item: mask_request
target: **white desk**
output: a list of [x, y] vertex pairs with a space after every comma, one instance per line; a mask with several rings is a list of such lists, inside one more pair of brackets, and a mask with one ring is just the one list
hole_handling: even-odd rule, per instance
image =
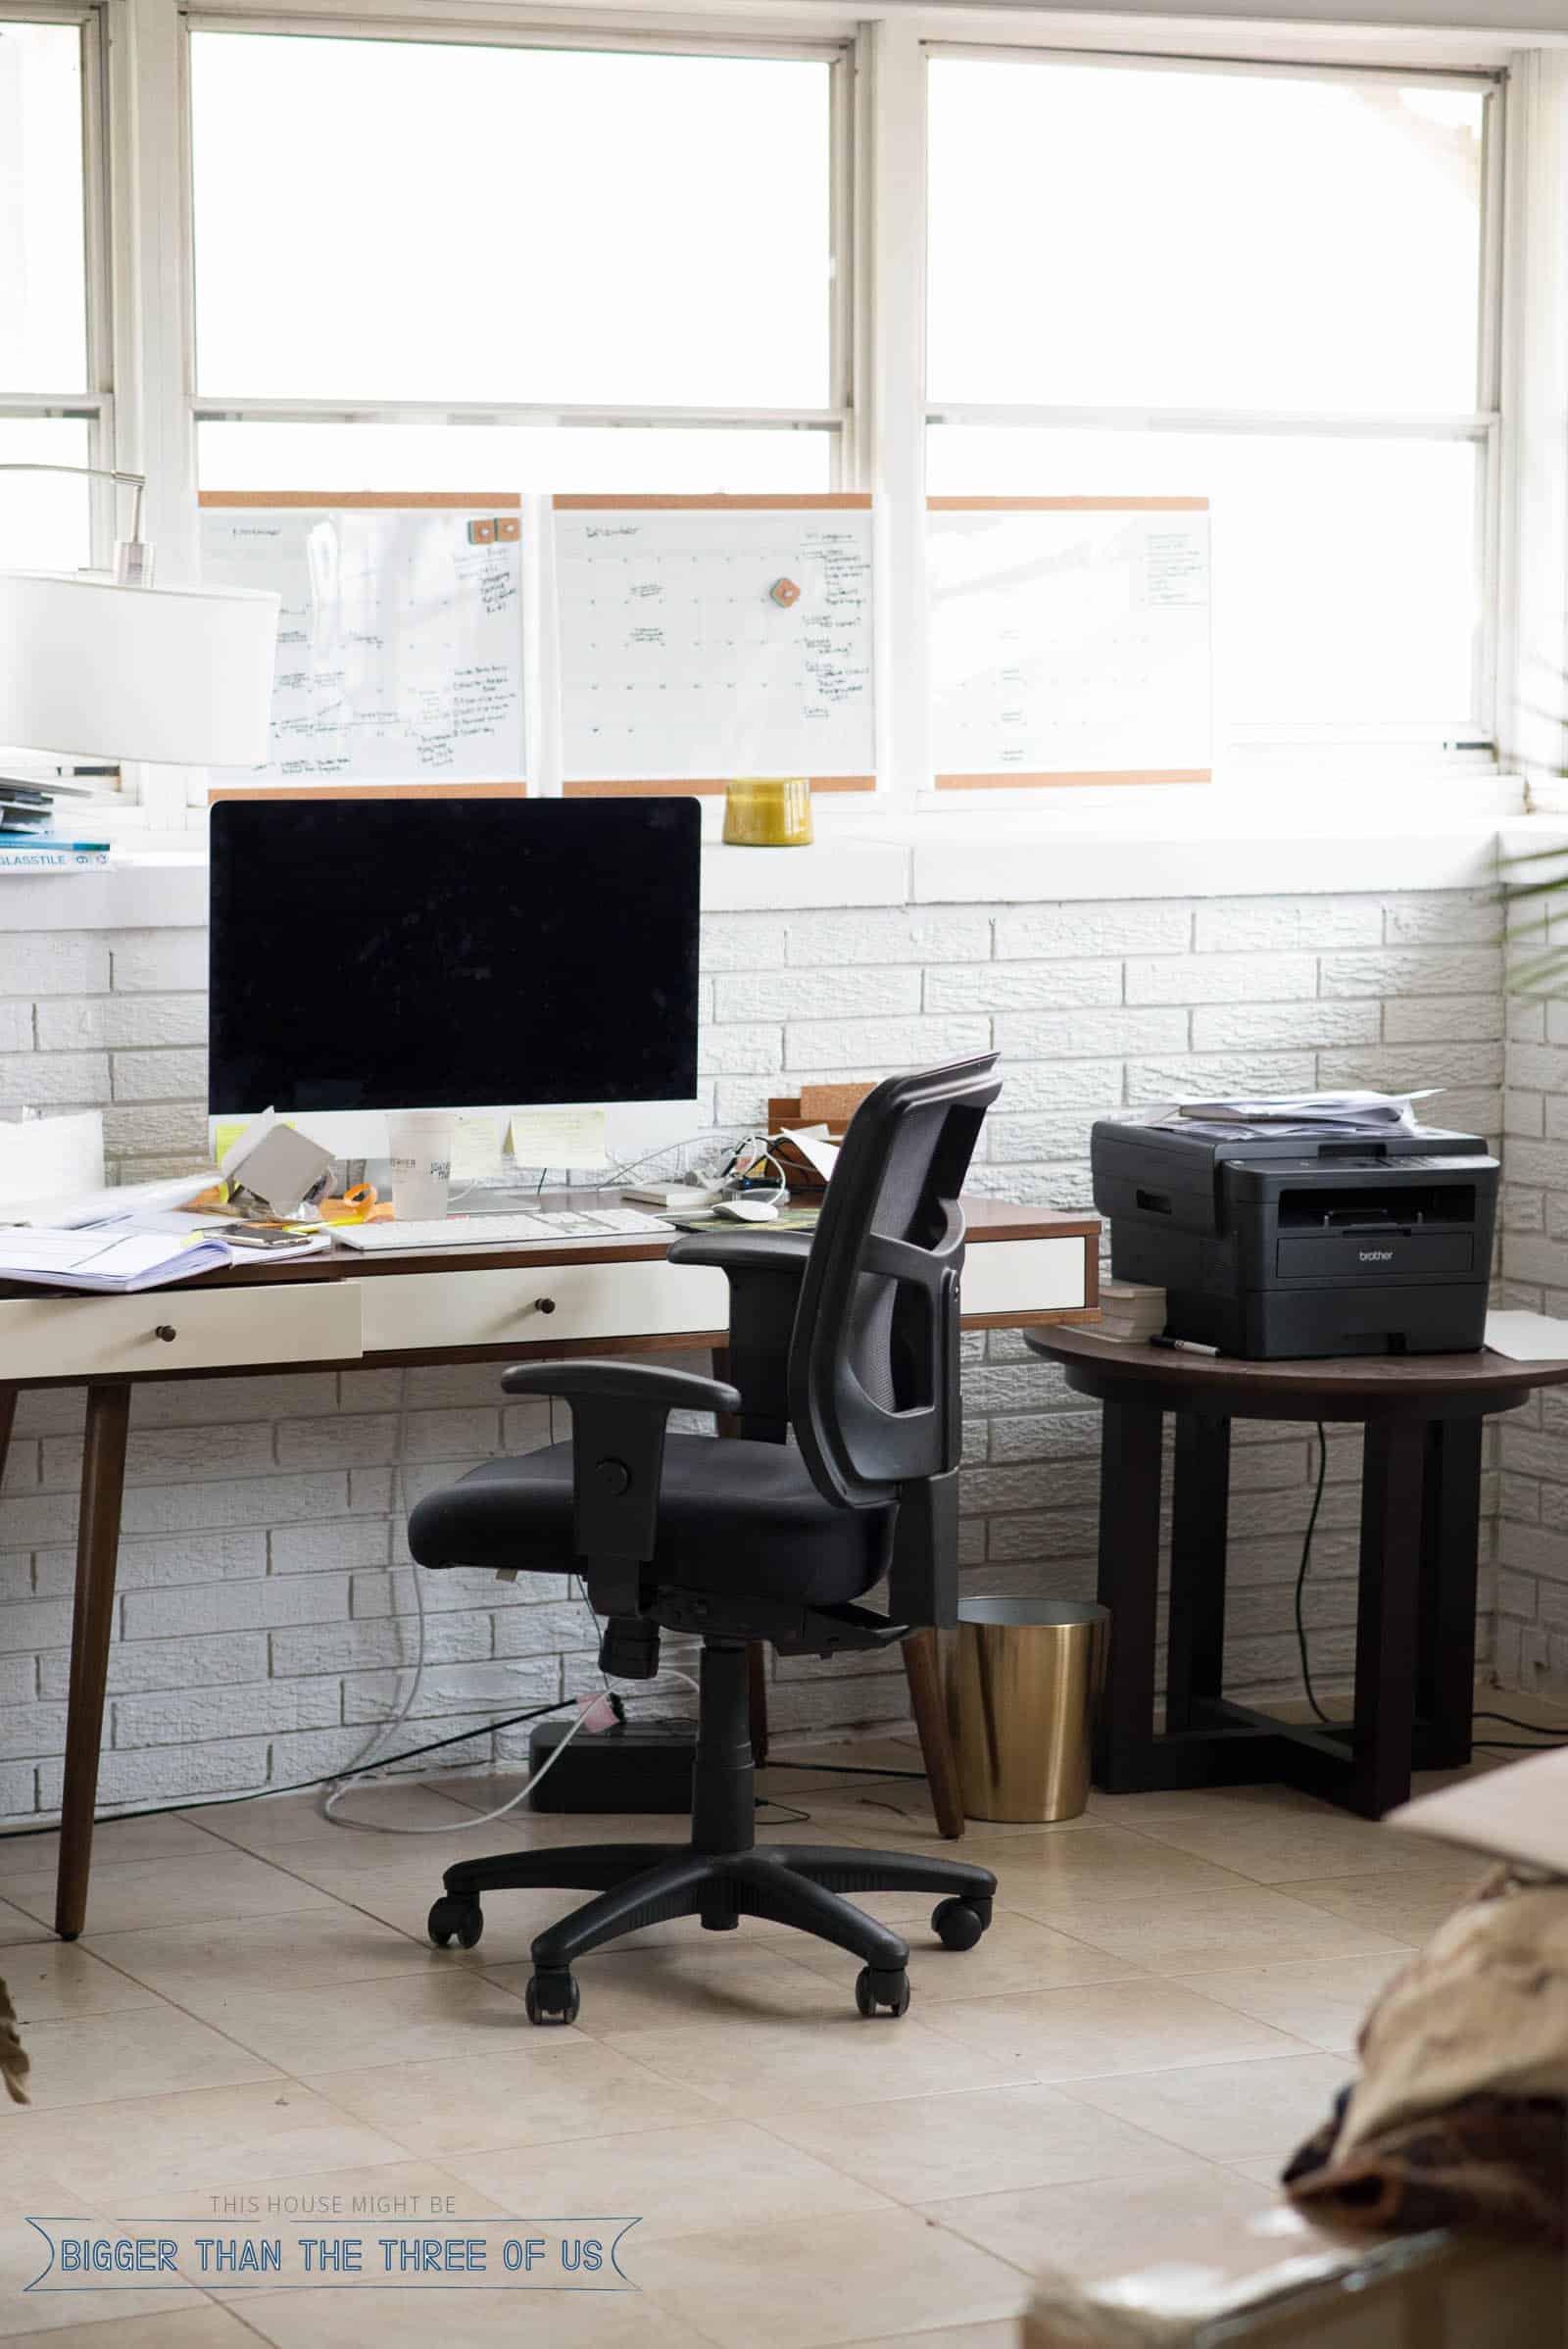
[[[86, 1400], [56, 1920], [62, 1938], [75, 1938], [84, 1924], [132, 1387], [150, 1381], [283, 1370], [521, 1359], [706, 1347], [721, 1353], [727, 1341], [727, 1280], [717, 1269], [669, 1264], [662, 1235], [509, 1249], [403, 1250], [367, 1255], [341, 1250], [280, 1264], [238, 1264], [184, 1285], [122, 1298], [0, 1289], [0, 1471], [20, 1392], [34, 1387], [84, 1385]], [[1089, 1319], [1098, 1302], [1098, 1220], [980, 1200], [966, 1203], [971, 1245], [963, 1276], [963, 1325], [967, 1330]], [[937, 1680], [934, 1639], [916, 1636], [903, 1651], [943, 1832], [961, 1833], [956, 1784]], [[754, 1674], [755, 1739], [765, 1751], [765, 1699]], [[548, 1203], [592, 1207], [593, 1196], [558, 1194]]]

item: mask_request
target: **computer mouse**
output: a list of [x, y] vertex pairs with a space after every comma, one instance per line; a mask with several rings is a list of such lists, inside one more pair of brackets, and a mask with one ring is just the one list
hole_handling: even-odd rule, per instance
[[713, 1209], [716, 1216], [747, 1223], [762, 1223], [777, 1220], [778, 1206], [770, 1201], [742, 1197], [719, 1200]]

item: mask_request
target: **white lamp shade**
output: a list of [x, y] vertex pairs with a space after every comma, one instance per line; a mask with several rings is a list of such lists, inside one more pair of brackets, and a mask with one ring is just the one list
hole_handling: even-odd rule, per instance
[[269, 729], [279, 598], [268, 592], [122, 586], [101, 575], [0, 570], [0, 742], [24, 749], [181, 765], [255, 766], [269, 757]]

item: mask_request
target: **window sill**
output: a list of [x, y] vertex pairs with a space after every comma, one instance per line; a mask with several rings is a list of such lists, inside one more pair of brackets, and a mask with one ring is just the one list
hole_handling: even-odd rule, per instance
[[[1517, 779], [1489, 775], [1356, 796], [1298, 785], [1263, 796], [1218, 791], [1128, 795], [1125, 807], [1083, 807], [1078, 793], [1043, 794], [1025, 807], [958, 804], [913, 810], [817, 801], [815, 845], [786, 852], [730, 848], [719, 839], [721, 808], [705, 807], [703, 904], [709, 913], [931, 905], [1440, 890], [1486, 887], [1494, 880], [1499, 836], [1506, 832], [1510, 850], [1565, 828], [1562, 814], [1525, 815], [1525, 791]], [[191, 834], [129, 841], [106, 869], [78, 875], [0, 875], [0, 932], [204, 926], [207, 918], [206, 855]]]

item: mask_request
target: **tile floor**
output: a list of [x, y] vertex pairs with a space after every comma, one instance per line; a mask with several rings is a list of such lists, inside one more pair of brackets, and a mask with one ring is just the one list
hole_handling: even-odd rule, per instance
[[[495, 1781], [451, 1776], [438, 1788], [366, 1788], [345, 1807], [372, 1825], [351, 1834], [322, 1823], [308, 1795], [114, 1825], [99, 1832], [88, 1933], [73, 1948], [51, 1939], [53, 1838], [0, 1840], [0, 1957], [32, 2055], [32, 2107], [0, 2112], [0, 2339], [46, 2332], [57, 2349], [348, 2349], [348, 2344], [681, 2349], [829, 2349], [829, 2344], [1005, 2349], [1038, 2266], [1103, 2276], [1210, 2221], [1253, 2215], [1282, 2157], [1322, 2115], [1343, 2079], [1365, 2002], [1478, 1873], [1462, 1855], [1380, 1829], [1280, 1788], [1092, 1799], [1085, 1818], [1052, 1829], [971, 1829], [963, 1854], [995, 1868], [1001, 1884], [994, 1928], [974, 1952], [945, 1953], [928, 1934], [929, 1900], [870, 1895], [867, 1905], [911, 1930], [913, 2004], [905, 2020], [862, 2021], [853, 2008], [854, 1960], [765, 1924], [718, 1937], [681, 1921], [580, 1963], [581, 2014], [574, 2029], [531, 2030], [521, 2008], [529, 1939], [573, 1894], [495, 1895], [479, 1949], [433, 1953], [421, 1928], [441, 1869], [455, 1854], [583, 1837], [583, 1822], [517, 1818], [453, 1837], [397, 1840], [376, 1827], [455, 1825], [495, 1799]], [[416, 2214], [439, 2196], [458, 2217], [639, 2213], [626, 2260], [641, 2293], [255, 2290], [232, 2302], [150, 2288], [28, 2296], [39, 2246], [23, 2214], [209, 2218], [219, 2197], [401, 2195]], [[937, 1846], [922, 1784], [784, 1769], [767, 1773], [762, 1834], [909, 1849]], [[905, 1737], [801, 1753], [889, 1773], [918, 1767]], [[606, 1837], [678, 1835], [675, 1822], [602, 1820]], [[1553, 1707], [1508, 1698], [1503, 1708], [1554, 1720]]]

